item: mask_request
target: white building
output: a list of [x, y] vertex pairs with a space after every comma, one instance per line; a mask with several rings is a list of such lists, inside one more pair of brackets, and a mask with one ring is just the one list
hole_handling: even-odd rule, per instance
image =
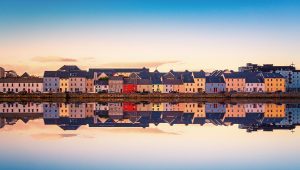
[[102, 92], [108, 92], [109, 89], [108, 80], [97, 80], [94, 82], [94, 86], [95, 90], [93, 90], [97, 93]]
[[24, 91], [28, 92], [26, 93], [43, 92], [43, 80], [42, 78], [34, 77], [29, 76], [27, 73], [25, 73], [20, 77], [10, 77], [0, 78], [0, 92], [6, 93], [9, 92], [18, 93]]

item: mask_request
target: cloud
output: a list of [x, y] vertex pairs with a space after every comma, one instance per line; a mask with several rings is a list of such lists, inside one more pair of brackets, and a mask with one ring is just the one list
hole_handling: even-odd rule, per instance
[[175, 60], [174, 61], [170, 60], [171, 61], [161, 61], [145, 62], [116, 62], [108, 63], [100, 65], [102, 67], [118, 67], [116, 68], [121, 67], [125, 68], [136, 67], [143, 67], [156, 68], [163, 65], [168, 64], [175, 64], [180, 62]]
[[41, 133], [39, 134], [35, 134], [31, 135], [32, 138], [38, 140], [56, 140], [66, 138], [75, 137], [78, 135], [76, 134], [57, 134], [45, 133]]
[[55, 56], [35, 56], [37, 57], [33, 57], [32, 60], [38, 62], [77, 62], [77, 59], [71, 58], [67, 58]]

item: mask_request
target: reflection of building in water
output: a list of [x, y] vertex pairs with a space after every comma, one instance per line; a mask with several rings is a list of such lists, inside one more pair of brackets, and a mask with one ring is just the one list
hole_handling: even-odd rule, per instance
[[152, 107], [152, 111], [164, 111], [163, 104], [164, 103], [153, 103]]
[[139, 111], [152, 111], [152, 103], [140, 102], [142, 103], [137, 103], [136, 106], [136, 110]]
[[150, 123], [156, 125], [164, 123], [168, 123], [169, 125], [184, 124], [184, 125], [195, 124], [203, 125], [207, 123], [211, 123], [215, 125], [228, 125], [239, 124], [239, 128], [249, 131], [266, 130], [270, 131], [276, 129], [293, 129], [300, 121], [300, 104], [288, 104], [287, 107], [283, 104], [269, 104], [253, 103], [243, 104], [239, 103], [235, 104], [211, 103], [154, 103], [140, 102], [138, 103], [127, 102], [123, 103], [43, 103], [45, 104], [31, 103], [22, 104], [14, 103], [0, 103], [0, 127], [7, 125], [13, 125], [21, 118], [25, 123], [39, 113], [44, 116], [44, 121], [46, 125], [57, 125], [65, 130], [76, 130], [82, 125], [88, 125], [91, 127], [148, 127]]
[[56, 118], [60, 117], [79, 118], [92, 117], [94, 116], [95, 104], [96, 103], [73, 103], [69, 104], [65, 103], [46, 103], [43, 105], [44, 109], [44, 118]]
[[300, 123], [300, 104], [287, 104], [286, 107], [286, 115], [284, 119], [280, 122], [280, 125], [299, 125]]
[[96, 103], [95, 106], [95, 110], [108, 110], [109, 109], [108, 104], [109, 103]]
[[18, 103], [0, 103], [0, 111], [3, 113], [43, 113], [43, 105], [39, 103], [34, 103], [31, 102], [22, 104]]
[[264, 113], [265, 111], [265, 109], [264, 104], [260, 103], [250, 103], [246, 104], [243, 105], [245, 105], [245, 109], [246, 113]]
[[42, 117], [43, 111], [43, 105], [40, 103], [34, 103], [30, 102], [28, 103], [0, 103], [0, 128], [4, 127], [6, 125], [14, 125], [18, 120], [22, 120], [25, 124], [26, 123], [30, 120], [31, 120]]
[[262, 123], [264, 124], [273, 123], [278, 123], [282, 121], [284, 119], [285, 115], [285, 105], [283, 104], [276, 104], [268, 103], [264, 105], [266, 106], [265, 107], [264, 118]]
[[45, 103], [44, 106], [44, 120], [45, 124], [52, 125], [50, 124], [57, 125], [60, 127], [64, 130], [74, 130], [78, 129], [81, 125], [85, 125], [89, 124], [93, 122], [93, 119], [95, 107], [95, 103], [73, 103], [69, 104], [65, 103]]
[[137, 105], [135, 103], [131, 102], [124, 102], [123, 105], [123, 110], [124, 112], [129, 111], [137, 111]]
[[232, 124], [236, 124], [245, 120], [246, 115], [245, 106], [244, 104], [226, 104], [226, 112], [224, 116], [223, 122], [228, 125]]
[[225, 104], [217, 103], [207, 103], [205, 104], [206, 120], [210, 123], [211, 123], [215, 125], [223, 125], [223, 121], [222, 121], [225, 114], [226, 110]]
[[[45, 103], [44, 105], [43, 103], [44, 113], [44, 118], [58, 118], [60, 115], [58, 104], [59, 103]], [[67, 109], [66, 112], [67, 114]]]

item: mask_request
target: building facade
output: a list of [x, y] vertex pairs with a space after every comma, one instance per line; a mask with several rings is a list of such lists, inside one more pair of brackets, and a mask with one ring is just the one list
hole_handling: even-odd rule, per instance
[[225, 82], [222, 76], [208, 76], [207, 78], [206, 76], [206, 80], [205, 91], [207, 93], [218, 93], [225, 92]]
[[123, 77], [119, 76], [112, 76], [114, 77], [110, 77], [108, 81], [109, 87], [109, 91], [107, 92], [112, 93], [122, 93], [123, 91]]
[[265, 91], [266, 92], [285, 92], [286, 90], [285, 79], [281, 74], [277, 73], [260, 73], [259, 76], [260, 76], [264, 79]]
[[194, 82], [194, 87], [196, 90], [196, 92], [200, 93], [205, 92], [205, 88], [206, 80], [205, 72], [203, 71], [199, 71], [201, 72], [193, 72], [194, 81], [195, 83]]
[[94, 83], [95, 90], [93, 90], [97, 93], [103, 92], [101, 93], [107, 93], [109, 88], [108, 81], [109, 80], [96, 80]]
[[226, 92], [234, 92], [232, 91], [239, 92], [245, 92], [246, 80], [245, 75], [239, 72], [234, 72], [232, 73], [225, 73], [223, 74], [224, 80], [226, 84]]
[[32, 93], [39, 92], [43, 92], [43, 80], [42, 78], [27, 76], [20, 76], [22, 77], [9, 78], [11, 77], [0, 78], [0, 92], [7, 93], [16, 93], [23, 92]]
[[300, 70], [278, 70], [274, 72], [281, 74], [285, 79], [286, 83], [286, 91], [292, 91], [290, 92], [296, 91], [300, 92]]

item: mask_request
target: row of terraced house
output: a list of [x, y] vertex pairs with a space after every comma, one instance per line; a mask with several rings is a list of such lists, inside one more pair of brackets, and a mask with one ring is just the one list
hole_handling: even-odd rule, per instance
[[46, 71], [44, 75], [44, 92], [72, 92], [95, 93], [137, 93], [200, 93], [204, 92], [209, 93], [232, 92], [267, 92], [286, 91], [286, 86], [285, 79], [280, 73], [260, 72], [243, 72], [221, 71], [216, 71], [212, 73], [206, 73], [203, 71], [187, 71], [180, 72], [171, 70], [171, 71], [162, 73], [157, 70], [150, 72], [148, 68], [132, 69], [119, 69], [115, 68], [109, 69], [90, 69], [87, 71], [80, 70], [77, 66], [64, 66], [56, 71]]
[[[204, 93], [241, 92], [282, 92], [294, 90], [300, 87], [298, 71], [292, 66], [272, 66], [273, 69], [265, 70], [263, 66], [253, 69], [252, 65], [247, 64], [247, 67], [241, 67], [239, 72], [229, 71], [215, 71], [211, 73], [207, 73], [203, 71], [178, 71], [160, 72], [156, 70], [152, 72], [147, 68], [137, 68], [133, 69], [127, 68], [110, 68], [82, 70], [76, 66], [66, 65], [55, 71], [45, 71], [43, 78], [33, 77], [26, 73], [19, 77], [4, 77], [0, 78], [0, 92], [4, 93], [9, 92], [17, 93], [23, 91], [30, 93], [35, 92], [55, 93], [62, 92], [100, 93], [189, 93]], [[293, 73], [293, 78], [289, 75]]]

